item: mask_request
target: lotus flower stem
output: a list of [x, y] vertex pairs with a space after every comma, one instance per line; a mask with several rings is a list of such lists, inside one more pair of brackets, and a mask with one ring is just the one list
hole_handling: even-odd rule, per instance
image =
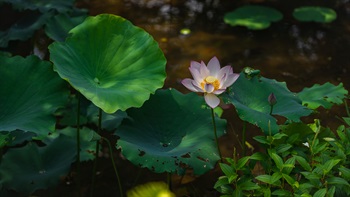
[[[98, 159], [100, 144], [99, 139], [96, 143], [95, 158], [95, 159], [93, 167], [92, 181], [91, 188], [90, 196], [93, 197], [94, 187], [95, 183], [96, 171], [97, 167]], [[102, 110], [103, 109], [99, 108], [99, 112], [98, 127], [97, 133], [100, 134], [102, 121]]]
[[211, 111], [213, 126], [215, 139], [218, 151], [220, 157], [220, 161], [223, 163], [222, 155], [220, 149], [218, 140], [217, 133], [215, 118], [214, 109], [212, 108], [211, 107]]
[[77, 138], [76, 136], [77, 144], [77, 178], [78, 196], [80, 197], [81, 195], [81, 177], [80, 179], [81, 174], [80, 157], [80, 99], [78, 96], [77, 111], [77, 121], [76, 125], [77, 129]]
[[108, 139], [107, 139], [103, 137], [102, 138], [108, 145], [109, 150], [110, 154], [110, 156], [112, 164], [116, 177], [117, 177], [118, 185], [120, 193], [120, 197], [123, 197], [123, 192], [122, 188], [119, 174], [115, 163], [113, 157], [112, 147]]

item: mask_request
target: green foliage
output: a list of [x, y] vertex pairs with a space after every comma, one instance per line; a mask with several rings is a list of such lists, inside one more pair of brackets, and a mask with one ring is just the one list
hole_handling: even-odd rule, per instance
[[305, 6], [301, 7], [294, 9], [293, 14], [294, 18], [295, 18], [300, 21], [311, 22], [309, 21], [324, 23], [329, 23], [333, 21], [337, 18], [337, 14], [336, 13], [333, 9], [324, 7], [314, 6]]
[[[123, 121], [116, 133], [120, 138], [117, 143], [117, 148], [121, 149], [123, 155], [129, 160], [136, 165], [148, 168], [158, 173], [167, 172], [182, 174], [185, 168], [193, 168], [195, 174], [202, 174], [213, 168], [219, 159], [218, 152], [214, 140], [214, 136], [212, 131], [213, 127], [210, 114], [210, 109], [202, 107], [205, 101], [194, 93], [184, 95], [174, 89], [159, 90], [140, 108], [132, 108], [127, 110], [128, 118]], [[218, 118], [216, 119], [218, 136], [223, 135], [226, 127], [226, 121]]]
[[[349, 158], [350, 128], [342, 126], [337, 130], [338, 138], [328, 129], [322, 127], [317, 119], [314, 124], [293, 123], [285, 126], [281, 132], [274, 135], [260, 136], [256, 136], [255, 138], [267, 152], [259, 152], [252, 155], [243, 157], [238, 160], [236, 154], [233, 159], [227, 158], [228, 164], [220, 163], [221, 169], [224, 175], [219, 178], [214, 187], [223, 195], [236, 196], [238, 192], [243, 196], [325, 196], [350, 195], [350, 188], [349, 177], [350, 179]], [[247, 192], [242, 192], [240, 186], [241, 180], [247, 180], [255, 182], [254, 188]], [[237, 161], [244, 160], [245, 165], [237, 168]], [[254, 171], [258, 166], [263, 168], [258, 174]], [[301, 135], [305, 130], [308, 126], [307, 134]], [[297, 134], [295, 135], [290, 134], [291, 129]], [[303, 128], [305, 129], [299, 130], [295, 128]]]
[[[71, 164], [75, 159], [75, 151], [73, 151], [74, 141], [70, 138], [62, 136], [62, 137], [56, 139], [46, 146], [42, 147], [37, 146], [35, 143], [30, 143], [23, 147], [15, 148], [10, 150], [4, 155], [0, 164], [0, 178], [1, 176], [0, 185], [1, 185], [8, 190], [14, 190], [21, 194], [21, 196], [27, 196], [37, 189], [44, 189], [56, 185], [59, 181], [61, 176], [67, 174]], [[70, 150], [72, 151], [65, 151]]]
[[135, 26], [125, 19], [121, 17], [109, 14], [102, 14], [94, 17], [89, 17], [82, 23], [71, 30], [69, 38], [64, 42], [55, 42], [49, 46], [50, 54], [50, 58], [54, 64], [54, 68], [62, 78], [66, 80], [83, 95], [97, 106], [107, 113], [113, 113], [119, 110], [125, 110], [131, 107], [140, 107], [149, 97], [157, 89], [162, 87], [165, 79], [165, 68], [166, 60], [158, 45], [152, 37], [142, 29]]
[[225, 14], [224, 19], [225, 23], [229, 24], [232, 26], [244, 26], [248, 28], [249, 29], [255, 30], [259, 30], [267, 28], [270, 26], [271, 22], [276, 22], [282, 19], [283, 15], [277, 10], [276, 9], [264, 6], [256, 5], [248, 5], [240, 7], [233, 11]]
[[[312, 111], [303, 106], [301, 100], [293, 93], [288, 89], [285, 83], [270, 79], [265, 78], [258, 75], [247, 75], [246, 72], [242, 72], [236, 82], [230, 87], [228, 92], [222, 95], [227, 103], [232, 103], [235, 107], [238, 114], [241, 119], [259, 127], [267, 134], [270, 132], [277, 133], [279, 129], [276, 118], [273, 115], [285, 116], [288, 120], [298, 122], [300, 117], [309, 115]], [[273, 105], [272, 114], [270, 114], [271, 108], [268, 98], [271, 93], [273, 93], [277, 99], [277, 103]]]
[[328, 82], [322, 85], [316, 84], [313, 86], [309, 88], [305, 88], [300, 92], [298, 94], [299, 98], [302, 100], [303, 104], [304, 105], [311, 109], [316, 109], [321, 106], [327, 109], [330, 109], [333, 105], [334, 104], [342, 104], [344, 99], [348, 93], [348, 91], [344, 89], [343, 84], [341, 83], [337, 86], [334, 85]]
[[0, 3], [10, 3], [15, 10], [19, 13], [19, 17], [17, 17], [15, 22], [8, 28], [0, 32], [0, 47], [7, 47], [9, 42], [13, 40], [19, 40], [23, 41], [28, 39], [33, 36], [34, 32], [45, 26], [47, 35], [53, 39], [61, 41], [65, 39], [69, 30], [76, 25], [82, 21], [86, 16], [86, 10], [82, 9], [78, 9], [74, 7], [74, 0], [4, 0]]
[[68, 96], [68, 92], [64, 81], [52, 70], [52, 66], [50, 62], [40, 60], [37, 56], [29, 56], [25, 58], [18, 56], [12, 57], [0, 56], [0, 72], [2, 75], [0, 79], [0, 112], [0, 131], [13, 131], [17, 129], [24, 131], [30, 131], [35, 133], [38, 135], [46, 135], [50, 132], [54, 131], [56, 119], [55, 118], [54, 113], [59, 107], [64, 105]]

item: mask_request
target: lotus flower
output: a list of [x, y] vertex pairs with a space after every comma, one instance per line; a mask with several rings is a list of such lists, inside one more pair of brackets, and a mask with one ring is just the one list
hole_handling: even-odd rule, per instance
[[228, 65], [222, 68], [220, 67], [220, 63], [216, 57], [213, 57], [208, 63], [207, 67], [204, 62], [199, 63], [199, 62], [192, 61], [189, 69], [194, 79], [185, 78], [187, 79], [182, 80], [182, 83], [185, 87], [194, 92], [203, 92], [206, 103], [212, 108], [214, 108], [218, 106], [221, 100], [216, 96], [222, 93], [238, 79], [239, 74], [233, 73], [232, 67]]

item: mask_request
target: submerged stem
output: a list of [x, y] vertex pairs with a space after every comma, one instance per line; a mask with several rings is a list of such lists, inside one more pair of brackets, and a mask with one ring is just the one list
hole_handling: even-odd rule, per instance
[[211, 111], [213, 126], [215, 138], [216, 143], [217, 147], [221, 162], [223, 162], [222, 155], [220, 149], [218, 140], [217, 133], [215, 118], [214, 110], [215, 109], [211, 108]]
[[102, 137], [103, 141], [104, 139], [105, 141], [108, 145], [109, 150], [110, 154], [110, 156], [112, 164], [116, 177], [117, 177], [118, 185], [120, 193], [120, 197], [124, 196], [123, 195], [123, 191], [122, 189], [120, 177], [115, 163], [113, 157], [112, 147], [108, 139]]
[[[93, 167], [92, 181], [91, 188], [90, 196], [93, 197], [94, 188], [95, 184], [96, 173], [98, 157], [100, 145], [99, 139], [96, 143], [95, 158], [94, 164]], [[100, 134], [101, 130], [102, 116], [102, 110], [103, 109], [99, 108], [99, 112], [98, 127], [97, 133]]]

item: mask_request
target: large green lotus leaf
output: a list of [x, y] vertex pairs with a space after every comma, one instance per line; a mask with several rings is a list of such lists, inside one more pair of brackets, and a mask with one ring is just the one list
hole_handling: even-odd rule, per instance
[[[303, 106], [301, 100], [297, 97], [295, 93], [290, 92], [284, 82], [278, 82], [274, 80], [258, 76], [248, 77], [242, 72], [237, 80], [229, 89], [228, 93], [223, 94], [224, 99], [229, 103], [233, 103], [240, 118], [261, 128], [265, 134], [268, 134], [270, 129], [272, 134], [279, 132], [279, 127], [276, 120], [272, 115], [278, 115], [286, 118], [289, 120], [297, 122], [300, 121], [300, 117], [309, 115], [312, 111]], [[277, 102], [273, 107], [272, 114], [270, 116], [270, 104], [268, 101], [268, 97], [272, 93], [277, 97]]]
[[57, 109], [65, 104], [68, 93], [65, 82], [52, 70], [52, 66], [50, 62], [40, 60], [37, 56], [29, 56], [25, 58], [18, 56], [10, 57], [0, 56], [0, 71], [1, 75], [0, 80], [0, 131], [12, 131], [16, 130], [31, 131], [39, 135], [45, 135], [49, 132], [54, 131], [56, 119], [53, 114]]
[[70, 10], [74, 5], [75, 0], [2, 0], [2, 2], [6, 2], [11, 4], [15, 9], [24, 10], [39, 10], [43, 13], [45, 13], [51, 10], [56, 10], [59, 12], [64, 12]]
[[[121, 137], [117, 142], [117, 148], [121, 149], [123, 155], [129, 160], [136, 165], [150, 169], [158, 173], [167, 172], [176, 172], [181, 175], [186, 167], [193, 168], [195, 174], [202, 174], [213, 168], [216, 162], [220, 159], [214, 139], [214, 135], [210, 109], [202, 107], [204, 100], [194, 93], [185, 95], [173, 89], [167, 90], [159, 90], [140, 108], [133, 108], [126, 110], [129, 117], [123, 121], [115, 134]], [[217, 131], [219, 136], [223, 135], [226, 125], [226, 121], [222, 119], [216, 118]]]
[[[80, 161], [92, 160], [95, 159], [96, 147], [96, 141], [100, 140], [102, 138], [95, 131], [91, 129], [86, 127], [82, 127], [80, 130], [80, 151], [81, 149], [80, 156]], [[58, 130], [57, 131], [41, 141], [44, 143], [49, 144], [51, 143], [59, 137], [63, 135], [69, 137], [74, 145], [74, 147], [69, 151], [77, 152], [77, 129], [72, 127], [66, 127], [66, 128]]]
[[342, 104], [344, 99], [348, 93], [348, 91], [344, 88], [342, 83], [341, 83], [337, 86], [334, 85], [328, 82], [322, 85], [316, 84], [313, 86], [309, 88], [305, 88], [300, 92], [298, 94], [299, 97], [302, 101], [303, 105], [304, 105], [311, 109], [316, 109], [321, 106], [327, 109], [330, 109], [333, 105], [334, 104]]
[[43, 14], [38, 12], [25, 12], [14, 22], [12, 26], [4, 31], [0, 31], [0, 47], [7, 47], [9, 41], [16, 40], [21, 40], [23, 41], [28, 39], [31, 38], [35, 31], [41, 28], [48, 18], [50, 18], [53, 14], [53, 12], [47, 12]]
[[72, 29], [69, 36], [66, 41], [62, 43], [56, 42], [50, 45], [51, 59], [54, 63], [55, 69], [63, 79], [67, 80], [70, 84], [84, 95], [88, 99], [107, 113], [113, 113], [119, 109], [125, 110], [131, 107], [140, 107], [149, 97], [157, 89], [163, 86], [165, 76], [165, 68], [166, 60], [156, 41], [146, 32], [142, 29], [135, 26], [132, 23], [121, 17], [109, 14], [104, 14], [94, 17], [89, 17], [81, 24]]
[[323, 23], [328, 23], [333, 21], [337, 18], [337, 14], [336, 13], [333, 9], [324, 7], [314, 6], [305, 6], [303, 7], [302, 7], [294, 9], [293, 14], [294, 18], [295, 18], [300, 21], [304, 21], [307, 22], [311, 21]]
[[56, 41], [64, 41], [68, 36], [68, 32], [77, 25], [83, 22], [86, 17], [87, 17], [87, 10], [78, 9], [74, 9], [72, 13], [63, 13], [56, 15], [48, 20], [46, 23], [45, 27], [45, 31], [48, 36], [52, 39]]
[[36, 190], [43, 189], [54, 186], [59, 182], [60, 178], [66, 174], [69, 170], [72, 162], [74, 162], [76, 154], [74, 150], [74, 144], [70, 138], [68, 137], [61, 136], [48, 145], [43, 147], [39, 147], [34, 143], [29, 143], [23, 147], [9, 149], [3, 156], [0, 165], [0, 186], [2, 183], [3, 189], [15, 190], [21, 194], [21, 196], [27, 196]]
[[270, 26], [271, 22], [276, 22], [282, 19], [283, 15], [277, 10], [273, 8], [263, 6], [255, 5], [247, 5], [238, 8], [231, 12], [225, 14], [224, 19], [225, 23], [229, 24], [232, 26], [244, 26], [248, 28], [249, 29], [255, 30], [259, 30], [267, 28]]

